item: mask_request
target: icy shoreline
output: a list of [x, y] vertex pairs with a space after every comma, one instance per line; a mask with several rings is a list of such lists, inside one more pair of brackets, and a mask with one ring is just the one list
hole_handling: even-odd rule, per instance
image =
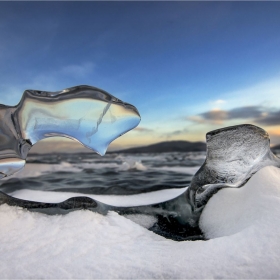
[[265, 167], [254, 175], [245, 186], [239, 189], [224, 189], [220, 191], [210, 199], [201, 217], [200, 225], [206, 236], [213, 239], [206, 241], [193, 241], [177, 242], [166, 239], [151, 232], [128, 219], [112, 212], [107, 217], [88, 211], [78, 211], [62, 216], [49, 216], [37, 213], [32, 213], [22, 209], [5, 205], [0, 206], [0, 272], [1, 278], [16, 279], [14, 278], [27, 279], [104, 278], [108, 279], [121, 278], [173, 278], [280, 278], [280, 255], [279, 251], [280, 237], [280, 169], [273, 167]]

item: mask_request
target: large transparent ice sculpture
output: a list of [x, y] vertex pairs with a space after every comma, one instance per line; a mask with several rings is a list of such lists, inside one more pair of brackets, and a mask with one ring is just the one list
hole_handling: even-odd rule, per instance
[[[280, 160], [271, 152], [269, 136], [263, 129], [249, 124], [244, 124], [225, 128], [209, 132], [206, 136], [207, 150], [207, 156], [204, 163], [194, 176], [189, 186], [185, 192], [174, 199], [151, 205], [128, 207], [118, 207], [107, 205], [87, 197], [74, 197], [60, 203], [45, 203], [18, 199], [0, 192], [0, 204], [6, 203], [10, 205], [20, 206], [30, 210], [50, 214], [64, 214], [79, 209], [88, 209], [105, 215], [108, 211], [112, 210], [127, 216], [137, 214], [154, 216], [157, 222], [149, 229], [159, 234], [175, 240], [189, 240], [204, 239], [198, 225], [199, 219], [204, 207], [213, 194], [222, 188], [241, 187], [250, 179], [252, 175], [265, 166], [270, 165], [280, 167]], [[103, 155], [111, 141], [139, 124], [140, 117], [136, 108], [117, 99], [104, 91], [88, 86], [78, 86], [59, 92], [25, 91], [20, 103], [16, 107], [0, 106], [0, 171], [2, 176], [9, 176], [24, 166], [27, 153], [32, 145], [43, 138], [54, 136], [63, 136], [77, 140], [87, 147]]]
[[12, 107], [10, 106], [0, 105], [0, 177], [8, 176], [23, 168], [29, 149], [37, 142], [42, 139], [49, 137], [60, 136], [74, 139], [101, 155], [104, 155], [109, 144], [115, 139], [138, 125], [140, 121], [140, 115], [135, 107], [116, 98], [103, 90], [89, 86], [78, 86], [55, 92], [50, 92], [34, 90], [26, 90], [23, 94], [21, 101], [17, 106]]

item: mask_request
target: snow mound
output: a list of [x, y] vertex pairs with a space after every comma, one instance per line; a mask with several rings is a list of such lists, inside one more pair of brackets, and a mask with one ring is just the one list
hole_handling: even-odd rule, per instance
[[280, 215], [279, 203], [280, 201], [280, 169], [275, 167], [270, 166], [262, 169], [258, 172], [241, 188], [226, 188], [221, 190], [211, 198], [204, 209], [200, 219], [200, 226], [207, 238], [213, 238], [230, 235], [240, 232], [245, 229], [250, 230], [250, 227], [262, 227], [267, 228], [272, 233], [279, 232], [278, 226], [271, 226], [277, 221], [279, 221]]
[[[30, 212], [21, 208], [4, 205], [0, 206], [0, 277], [8, 279], [98, 279], [158, 279], [229, 278], [234, 279], [247, 278], [280, 278], [280, 255], [279, 251], [280, 237], [280, 170], [273, 167], [266, 167], [253, 176], [245, 186], [239, 189], [224, 189], [211, 198], [202, 214], [201, 226], [208, 238], [214, 238], [207, 241], [193, 241], [177, 242], [161, 237], [132, 221], [113, 212], [104, 216], [85, 210], [77, 211], [64, 215], [47, 216], [43, 214]], [[130, 217], [134, 220], [139, 222], [139, 217]], [[147, 226], [146, 220], [142, 225]]]

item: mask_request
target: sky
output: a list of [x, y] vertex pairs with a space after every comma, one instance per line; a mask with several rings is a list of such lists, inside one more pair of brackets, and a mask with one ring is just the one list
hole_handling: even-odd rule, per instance
[[[0, 2], [0, 104], [15, 106], [19, 101], [25, 89], [56, 91], [77, 85], [85, 84], [101, 88], [120, 99], [137, 107], [142, 119], [138, 127], [111, 143], [111, 149], [120, 149], [173, 140], [205, 141], [205, 134], [209, 131], [227, 126], [248, 123], [257, 125], [265, 129], [270, 135], [272, 145], [280, 143], [280, 2], [154, 2]], [[55, 146], [63, 151], [73, 142], [61, 142]], [[51, 143], [45, 142], [45, 151], [55, 149]]]

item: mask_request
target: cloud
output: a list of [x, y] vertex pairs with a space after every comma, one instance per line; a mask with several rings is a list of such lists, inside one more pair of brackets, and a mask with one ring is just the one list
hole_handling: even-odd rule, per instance
[[200, 114], [198, 117], [202, 118], [202, 120], [208, 120], [214, 123], [220, 124], [221, 123], [228, 118], [228, 114], [227, 111], [222, 110], [218, 109], [213, 109], [213, 110]]
[[259, 119], [256, 121], [260, 124], [267, 125], [280, 125], [280, 110], [272, 112], [271, 112], [267, 114], [265, 114]]
[[280, 110], [276, 111], [271, 108], [260, 106], [245, 106], [243, 107], [239, 107], [228, 110], [214, 109], [194, 116], [188, 117], [188, 120], [191, 120], [192, 122], [201, 123], [222, 124], [226, 121], [239, 119], [248, 120], [260, 124], [269, 126], [270, 125], [280, 125]]
[[142, 133], [143, 131], [143, 133], [148, 132], [153, 132], [153, 130], [148, 128], [141, 127], [137, 127], [132, 130], [135, 131]]
[[232, 109], [228, 111], [228, 119], [254, 119], [262, 117], [265, 111], [265, 108], [258, 106], [244, 106], [246, 107], [241, 107]]

